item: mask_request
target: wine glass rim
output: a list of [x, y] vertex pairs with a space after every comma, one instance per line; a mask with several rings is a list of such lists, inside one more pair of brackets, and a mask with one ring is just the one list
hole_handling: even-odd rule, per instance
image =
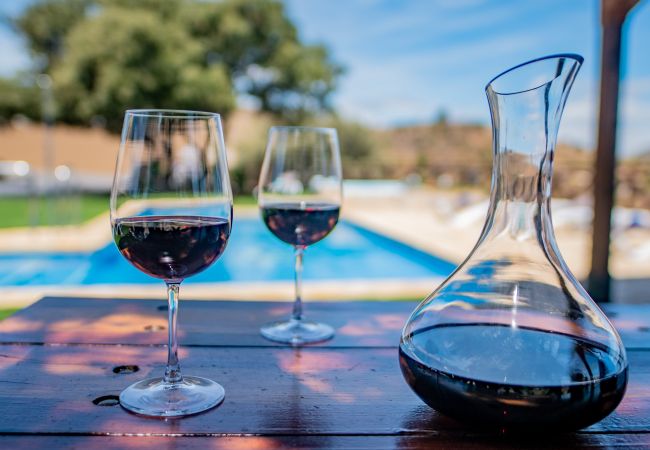
[[190, 110], [168, 109], [129, 109], [124, 113], [131, 116], [152, 117], [160, 116], [168, 118], [191, 118], [195, 117], [202, 118], [220, 118], [220, 114], [212, 112]]
[[553, 78], [537, 86], [531, 88], [509, 92], [503, 92], [496, 90], [492, 87], [493, 83], [498, 79], [507, 74], [522, 67], [546, 60], [557, 59], [569, 59], [573, 60], [580, 66], [584, 61], [584, 57], [575, 53], [559, 53], [557, 54], [553, 54], [529, 60], [514, 66], [500, 73], [491, 79], [485, 86], [485, 91], [488, 92], [491, 90], [496, 94], [505, 96], [518, 94], [533, 91], [552, 82], [560, 76], [560, 74], [556, 74]]
[[301, 130], [305, 131], [328, 132], [326, 133], [336, 132], [336, 129], [331, 127], [325, 127], [303, 126], [272, 126], [269, 130], [286, 130], [290, 131], [293, 130], [297, 131]]

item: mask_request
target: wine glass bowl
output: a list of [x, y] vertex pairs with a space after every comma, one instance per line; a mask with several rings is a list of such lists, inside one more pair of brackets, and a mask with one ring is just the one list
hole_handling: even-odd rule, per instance
[[128, 110], [125, 116], [110, 203], [111, 219], [114, 241], [119, 251], [134, 267], [155, 278], [163, 280], [167, 284], [169, 321], [168, 360], [164, 376], [140, 381], [128, 387], [120, 395], [120, 404], [126, 409], [139, 414], [161, 417], [177, 417], [197, 413], [218, 405], [226, 395], [223, 387], [207, 378], [182, 376], [178, 359], [177, 316], [180, 285], [183, 280], [204, 270], [217, 260], [225, 249], [230, 235], [232, 219], [232, 198], [220, 117], [214, 113], [167, 110]]
[[295, 298], [292, 315], [289, 320], [271, 323], [260, 328], [262, 335], [269, 340], [294, 345], [299, 345], [324, 341], [334, 336], [334, 329], [328, 325], [316, 322], [306, 321], [303, 316], [302, 295], [302, 263], [305, 249], [323, 239], [331, 232], [338, 222], [342, 198], [342, 174], [337, 133], [335, 129], [308, 127], [271, 127], [259, 182], [258, 202], [263, 220], [269, 230], [280, 240], [293, 246], [295, 251]]
[[165, 280], [182, 280], [204, 270], [219, 258], [225, 249], [230, 232], [230, 222], [224, 218], [193, 216], [150, 216], [146, 217], [128, 217], [115, 220], [114, 231], [115, 242], [122, 255], [133, 265], [143, 272], [153, 277]]
[[334, 204], [322, 203], [308, 203], [303, 204], [281, 203], [271, 203], [261, 207], [261, 211], [264, 222], [269, 230], [279, 239], [294, 246], [306, 247], [320, 241], [331, 232], [338, 221], [340, 207]]

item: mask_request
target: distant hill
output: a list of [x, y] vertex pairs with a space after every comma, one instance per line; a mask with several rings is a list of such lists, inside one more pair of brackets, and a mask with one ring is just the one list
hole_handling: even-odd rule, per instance
[[[492, 133], [490, 128], [479, 125], [437, 123], [430, 125], [421, 125], [373, 131], [374, 137], [380, 150], [382, 163], [394, 167], [394, 176], [403, 177], [412, 173], [418, 173], [427, 183], [436, 184], [443, 180], [459, 186], [477, 185], [486, 186], [490, 182], [492, 163]], [[593, 162], [593, 153], [571, 146], [560, 143], [557, 147], [554, 160], [555, 174], [554, 190], [557, 195], [565, 197], [573, 197], [579, 195], [588, 189], [591, 183], [591, 174]]]

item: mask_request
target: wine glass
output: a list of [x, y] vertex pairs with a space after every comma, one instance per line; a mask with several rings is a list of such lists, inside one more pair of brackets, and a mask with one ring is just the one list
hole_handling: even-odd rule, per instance
[[269, 132], [267, 145], [259, 182], [258, 201], [264, 223], [277, 238], [293, 246], [295, 250], [295, 300], [290, 320], [271, 323], [261, 327], [261, 334], [267, 339], [296, 346], [309, 343], [324, 341], [333, 337], [334, 329], [329, 325], [304, 320], [301, 293], [303, 257], [306, 248], [326, 237], [338, 222], [342, 196], [342, 174], [337, 133], [335, 129], [307, 127], [272, 127]]
[[232, 213], [232, 197], [220, 116], [214, 113], [170, 110], [128, 110], [125, 116], [110, 203], [111, 223], [115, 242], [121, 254], [139, 270], [166, 283], [168, 296], [168, 359], [164, 376], [140, 381], [126, 388], [120, 395], [120, 404], [129, 411], [149, 416], [176, 417], [202, 412], [221, 403], [225, 394], [223, 387], [214, 381], [199, 377], [181, 375], [177, 353], [178, 343], [176, 334], [179, 288], [183, 280], [204, 270], [217, 260], [224, 251], [231, 231]]

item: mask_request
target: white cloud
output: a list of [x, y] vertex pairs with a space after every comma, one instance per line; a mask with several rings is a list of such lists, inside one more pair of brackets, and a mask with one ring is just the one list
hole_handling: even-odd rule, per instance
[[[507, 36], [499, 36], [451, 45], [436, 49], [429, 48], [416, 52], [410, 52], [378, 62], [372, 58], [361, 58], [355, 61], [354, 68], [343, 81], [335, 102], [344, 115], [374, 126], [386, 126], [396, 123], [416, 122], [430, 120], [439, 109], [445, 108], [453, 120], [489, 121], [487, 105], [483, 90], [485, 83], [499, 72], [486, 68], [494, 58], [503, 59], [508, 53], [517, 53], [535, 45], [536, 37], [520, 34]], [[477, 70], [473, 67], [483, 67]]]

